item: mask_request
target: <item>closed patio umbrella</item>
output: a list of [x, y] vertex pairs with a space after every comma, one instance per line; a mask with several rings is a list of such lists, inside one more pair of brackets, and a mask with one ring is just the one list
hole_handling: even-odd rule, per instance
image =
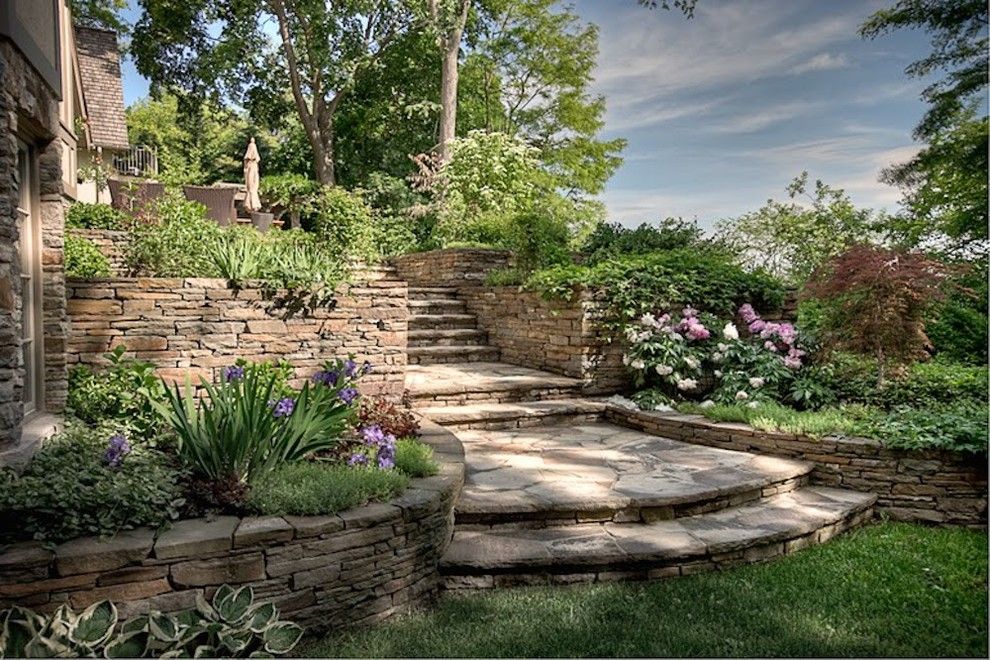
[[253, 137], [252, 136], [244, 156], [244, 176], [246, 188], [246, 197], [244, 203], [244, 208], [250, 213], [256, 212], [261, 210], [261, 204], [259, 194], [259, 174], [260, 156]]

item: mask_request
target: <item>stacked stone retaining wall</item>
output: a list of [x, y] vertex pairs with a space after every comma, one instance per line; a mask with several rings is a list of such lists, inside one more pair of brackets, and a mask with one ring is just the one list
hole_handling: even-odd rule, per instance
[[314, 516], [221, 517], [180, 521], [160, 532], [149, 528], [121, 532], [111, 539], [88, 537], [73, 540], [51, 548], [39, 542], [23, 542], [0, 548], [0, 610], [16, 603], [44, 613], [66, 603], [78, 610], [105, 598], [114, 601], [124, 619], [152, 610], [173, 611], [194, 607], [197, 593], [210, 597], [220, 584], [251, 585], [258, 599], [277, 603], [284, 619], [301, 623], [310, 632], [380, 620], [432, 598], [439, 588], [438, 561], [449, 543], [453, 529], [453, 505], [464, 480], [463, 448], [453, 434], [428, 421], [423, 427], [422, 440], [433, 447], [441, 469], [437, 476], [412, 480], [405, 493], [387, 503], [372, 503], [336, 515]]
[[271, 296], [260, 288], [234, 288], [221, 279], [111, 278], [69, 281], [67, 306], [72, 325], [66, 353], [70, 364], [103, 364], [105, 352], [123, 343], [131, 356], [154, 363], [163, 377], [182, 381], [188, 373], [196, 383], [201, 376], [211, 380], [217, 370], [241, 358], [258, 361], [286, 359], [295, 367], [296, 386], [320, 367], [325, 360], [354, 354], [358, 361], [368, 360], [375, 369], [360, 382], [363, 393], [401, 397], [407, 360], [407, 283], [393, 279], [374, 279], [341, 286], [333, 304], [289, 314], [284, 291]]
[[744, 424], [714, 422], [703, 417], [670, 412], [649, 412], [632, 410], [611, 405], [605, 414], [610, 421], [665, 437], [714, 447], [781, 456], [812, 462], [815, 466], [810, 478], [813, 484], [840, 487], [878, 494], [876, 508], [880, 514], [898, 520], [983, 527], [987, 525], [987, 464], [985, 456], [939, 450], [910, 450], [885, 448], [879, 441], [871, 439], [829, 437], [818, 439], [790, 434], [761, 431]]

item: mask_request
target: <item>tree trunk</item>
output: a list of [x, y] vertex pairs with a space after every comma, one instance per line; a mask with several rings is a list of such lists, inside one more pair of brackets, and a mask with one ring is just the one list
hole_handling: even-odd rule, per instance
[[449, 159], [449, 143], [454, 139], [456, 132], [457, 96], [458, 91], [459, 69], [458, 65], [460, 44], [465, 26], [471, 0], [460, 0], [459, 10], [454, 23], [450, 28], [443, 41], [444, 50], [441, 74], [441, 112], [439, 130], [439, 152], [441, 164]]

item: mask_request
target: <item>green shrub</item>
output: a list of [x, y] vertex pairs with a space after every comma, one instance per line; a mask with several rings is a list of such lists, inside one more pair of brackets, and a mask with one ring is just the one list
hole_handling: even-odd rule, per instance
[[690, 248], [712, 249], [712, 245], [706, 242], [703, 237], [703, 230], [694, 222], [685, 221], [681, 218], [665, 218], [655, 225], [644, 223], [634, 229], [627, 228], [618, 223], [603, 223], [598, 225], [581, 247], [581, 253], [585, 255], [590, 264], [621, 256]]
[[915, 449], [942, 449], [985, 454], [987, 450], [989, 408], [985, 402], [961, 401], [925, 407], [899, 406], [882, 416], [870, 417], [863, 420], [857, 429], [860, 434], [879, 439], [888, 447]]
[[310, 228], [320, 245], [328, 254], [336, 255], [338, 259], [349, 260], [373, 261], [376, 253], [373, 243], [373, 236], [371, 212], [359, 194], [336, 186], [323, 188], [314, 200], [314, 208]]
[[395, 464], [399, 470], [412, 477], [426, 477], [435, 475], [439, 470], [439, 466], [434, 459], [432, 447], [410, 438], [402, 438], [397, 441]]
[[505, 247], [512, 251], [517, 269], [529, 273], [538, 269], [570, 262], [570, 254], [568, 249], [569, 233], [568, 227], [563, 221], [544, 211], [534, 209], [513, 216], [508, 220], [504, 242]]
[[338, 375], [333, 380], [317, 376], [316, 383], [307, 383], [293, 396], [276, 399], [278, 378], [277, 373], [235, 366], [224, 368], [217, 383], [200, 380], [206, 397], [199, 397], [188, 381], [183, 391], [178, 385], [166, 389], [165, 402], [155, 402], [156, 409], [178, 437], [177, 451], [199, 478], [219, 482], [252, 483], [286, 463], [300, 460], [311, 454], [337, 445], [343, 432], [355, 420], [357, 392], [353, 385], [354, 372], [345, 376], [343, 362], [327, 363], [322, 375], [332, 371]]
[[205, 216], [205, 208], [202, 204], [185, 200], [179, 193], [171, 192], [149, 205], [145, 215], [152, 221], [138, 225], [126, 251], [126, 262], [133, 272], [161, 277], [219, 277], [219, 272], [210, 252], [223, 236], [223, 229]]
[[118, 627], [119, 618], [117, 608], [108, 600], [97, 602], [77, 615], [65, 604], [49, 614], [38, 614], [20, 607], [0, 612], [0, 657], [268, 657], [287, 654], [301, 639], [303, 629], [294, 623], [280, 621], [277, 607], [270, 603], [255, 605], [253, 589], [247, 586], [236, 589], [223, 584], [215, 593], [211, 603], [199, 595], [196, 608], [177, 613], [152, 612], [135, 617]]
[[161, 382], [155, 375], [155, 365], [143, 361], [123, 357], [127, 347], [120, 345], [105, 355], [110, 365], [101, 371], [94, 371], [86, 365], [75, 366], [69, 371], [67, 405], [68, 411], [81, 421], [92, 425], [111, 418], [125, 424], [143, 436], [151, 435], [157, 427], [159, 419], [152, 402], [161, 400], [164, 394]]
[[37, 539], [59, 542], [82, 535], [109, 536], [121, 530], [145, 526], [156, 527], [176, 517], [183, 502], [179, 485], [182, 474], [167, 454], [136, 441], [129, 442], [129, 454], [119, 447], [112, 452], [111, 441], [120, 427], [109, 422], [93, 428], [71, 422], [63, 432], [47, 441], [20, 475], [0, 470], [0, 528], [5, 534], [32, 536]]
[[69, 207], [66, 213], [65, 225], [68, 228], [112, 230], [118, 231], [125, 230], [132, 224], [132, 218], [127, 214], [106, 204], [77, 202]]
[[747, 302], [762, 310], [779, 309], [783, 299], [783, 290], [779, 281], [762, 272], [746, 272], [724, 257], [691, 250], [675, 250], [664, 252], [615, 259], [589, 266], [559, 266], [535, 272], [526, 282], [526, 288], [540, 292], [544, 297], [570, 299], [578, 285], [603, 290], [607, 307], [604, 321], [609, 327], [615, 328], [648, 312], [676, 310], [685, 305], [692, 305], [700, 310], [724, 317], [733, 317], [740, 305]]
[[416, 251], [423, 248], [429, 241], [435, 219], [424, 213], [425, 198], [411, 189], [410, 184], [403, 179], [378, 172], [373, 172], [361, 188], [362, 197], [370, 208], [373, 221], [374, 243], [382, 256], [389, 256]]
[[64, 265], [66, 277], [88, 278], [111, 277], [111, 267], [108, 259], [90, 239], [67, 233], [64, 239]]
[[946, 359], [974, 364], [986, 364], [988, 357], [988, 317], [986, 313], [958, 299], [950, 299], [935, 312], [934, 317], [927, 322], [925, 331], [935, 350], [935, 354]]
[[304, 461], [285, 465], [263, 478], [253, 485], [248, 496], [247, 507], [263, 515], [316, 515], [331, 514], [358, 506], [371, 501], [385, 501], [401, 493], [408, 484], [408, 476], [398, 470], [382, 470], [372, 467], [352, 467], [343, 465]]

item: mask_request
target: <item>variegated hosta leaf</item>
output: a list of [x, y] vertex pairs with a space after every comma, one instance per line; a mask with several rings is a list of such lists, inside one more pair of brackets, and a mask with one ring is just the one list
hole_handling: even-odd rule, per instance
[[234, 588], [226, 584], [224, 584], [218, 588], [213, 597], [212, 604], [214, 609], [219, 610], [222, 603], [231, 596], [234, 594]]
[[276, 622], [267, 628], [264, 633], [265, 650], [275, 655], [282, 655], [289, 652], [299, 641], [303, 633], [303, 629], [296, 624], [288, 622]]
[[197, 592], [196, 597], [196, 609], [200, 614], [204, 618], [211, 621], [215, 621], [218, 617], [217, 613], [213, 607], [205, 598], [201, 592]]
[[214, 599], [215, 608], [223, 621], [233, 624], [240, 622], [248, 613], [253, 602], [253, 589], [247, 586], [239, 588], [220, 600]]
[[253, 633], [249, 630], [236, 630], [232, 631], [227, 631], [219, 633], [218, 638], [221, 644], [234, 654], [238, 654], [246, 648], [250, 644], [253, 639]]
[[248, 625], [250, 630], [255, 633], [261, 633], [277, 619], [278, 613], [274, 603], [268, 602], [255, 607], [251, 612]]
[[3, 628], [0, 632], [0, 652], [7, 658], [24, 657], [24, 649], [27, 644], [38, 632], [38, 628], [34, 627], [35, 620], [27, 617], [14, 618], [13, 612], [7, 616], [3, 624]]
[[149, 633], [145, 631], [134, 631], [120, 636], [112, 641], [105, 647], [104, 654], [107, 658], [135, 658], [144, 657], [148, 648], [150, 637]]
[[158, 612], [154, 612], [149, 615], [148, 622], [148, 629], [152, 636], [156, 639], [163, 642], [173, 642], [178, 639], [180, 632], [180, 626], [174, 617], [168, 614]]
[[148, 615], [139, 615], [128, 620], [122, 624], [120, 631], [121, 634], [140, 631], [148, 631]]
[[203, 645], [196, 647], [193, 654], [193, 658], [208, 658], [217, 657], [216, 648], [210, 645]]
[[24, 646], [23, 653], [23, 658], [63, 658], [73, 656], [72, 648], [51, 638], [39, 636], [34, 637]]
[[88, 607], [76, 618], [74, 627], [70, 631], [69, 637], [74, 642], [89, 647], [94, 647], [104, 644], [111, 636], [118, 620], [118, 613], [116, 607], [108, 600], [104, 600]]

